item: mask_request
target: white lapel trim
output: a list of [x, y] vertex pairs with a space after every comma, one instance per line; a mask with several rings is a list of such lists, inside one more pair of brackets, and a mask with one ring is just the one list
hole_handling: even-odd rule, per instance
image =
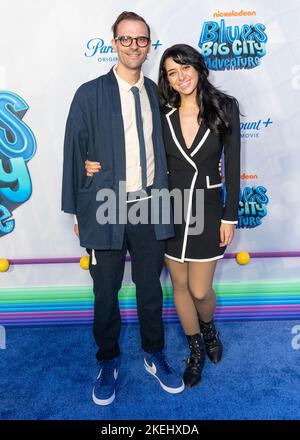
[[186, 160], [192, 165], [195, 170], [190, 189], [189, 196], [188, 206], [187, 211], [187, 215], [183, 243], [180, 262], [184, 262], [187, 243], [188, 233], [191, 214], [192, 206], [192, 201], [195, 184], [198, 174], [198, 169], [195, 163], [185, 152], [179, 142], [175, 134], [174, 129], [170, 120], [170, 115], [173, 114], [176, 108], [169, 112], [166, 116], [169, 126], [172, 137], [177, 147]]
[[173, 126], [170, 119], [171, 114], [172, 114], [177, 110], [176, 108], [174, 109], [166, 115], [166, 117], [168, 122], [172, 137], [177, 147], [186, 160], [191, 164], [196, 171], [197, 173], [198, 171], [197, 167], [196, 165], [192, 159], [188, 156], [182, 147], [176, 136]]
[[191, 156], [193, 157], [199, 150], [202, 146], [206, 140], [210, 132], [210, 129], [208, 128], [205, 133], [197, 147], [192, 151]]

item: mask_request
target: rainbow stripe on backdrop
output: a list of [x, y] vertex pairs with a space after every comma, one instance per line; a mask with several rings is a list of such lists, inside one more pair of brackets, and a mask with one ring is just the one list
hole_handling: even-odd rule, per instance
[[[60, 325], [91, 324], [93, 316], [93, 294], [90, 286], [58, 286], [55, 287], [21, 288], [15, 289], [0, 289], [0, 325], [11, 326]], [[300, 319], [300, 281], [288, 282], [277, 282], [243, 283], [229, 283], [215, 284], [215, 290], [217, 294], [217, 307], [215, 317], [219, 321], [247, 320]], [[135, 292], [134, 285], [130, 284], [122, 287], [119, 296], [122, 319], [124, 323], [137, 323]], [[164, 284], [164, 304], [163, 316], [165, 322], [177, 322], [178, 320], [172, 297], [172, 287]]]

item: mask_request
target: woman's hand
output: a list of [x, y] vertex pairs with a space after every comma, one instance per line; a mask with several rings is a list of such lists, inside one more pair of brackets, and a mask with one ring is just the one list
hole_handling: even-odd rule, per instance
[[222, 175], [222, 159], [220, 159], [219, 162], [218, 166], [218, 170], [220, 175], [221, 180], [223, 176]]
[[99, 172], [101, 169], [101, 164], [98, 162], [94, 162], [87, 160], [85, 162], [85, 168], [87, 172], [87, 176], [93, 176], [93, 174]]
[[219, 246], [221, 247], [228, 246], [231, 242], [233, 240], [234, 234], [234, 229], [235, 225], [233, 224], [221, 223], [220, 230], [220, 242]]

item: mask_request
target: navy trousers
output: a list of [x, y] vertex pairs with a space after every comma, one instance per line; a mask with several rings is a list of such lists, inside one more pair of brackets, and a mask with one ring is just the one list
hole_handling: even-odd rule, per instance
[[[125, 230], [123, 246], [121, 250], [95, 250], [97, 265], [90, 264], [90, 273], [93, 280], [94, 298], [94, 316], [93, 333], [99, 349], [96, 355], [98, 360], [107, 360], [116, 357], [120, 354], [119, 341], [121, 322], [118, 297], [118, 293], [121, 288], [125, 265], [125, 258], [128, 250], [131, 258], [132, 279], [136, 286], [137, 310], [140, 327], [142, 349], [150, 353], [162, 350], [164, 345], [164, 333], [162, 317], [162, 301], [163, 297], [160, 279], [164, 261], [165, 241], [160, 241], [156, 239], [154, 227], [149, 221], [148, 224], [139, 224], [134, 225], [129, 223], [125, 224]], [[148, 203], [150, 208], [150, 201], [134, 202], [135, 203]], [[129, 210], [132, 204], [127, 204]], [[149, 219], [151, 215], [149, 208]]]

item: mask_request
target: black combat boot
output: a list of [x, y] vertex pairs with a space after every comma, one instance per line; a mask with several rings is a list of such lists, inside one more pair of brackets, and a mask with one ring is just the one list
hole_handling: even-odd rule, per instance
[[186, 387], [191, 387], [195, 386], [200, 383], [201, 379], [201, 375], [204, 364], [205, 358], [205, 349], [204, 344], [202, 338], [200, 334], [196, 334], [191, 336], [187, 336], [188, 341], [190, 350], [190, 354], [189, 358], [185, 361], [187, 365], [183, 375], [183, 379]]
[[203, 336], [204, 341], [206, 349], [206, 352], [210, 360], [214, 363], [218, 363], [221, 359], [223, 351], [223, 346], [219, 336], [219, 334], [214, 325], [213, 320], [207, 323], [203, 322], [204, 321], [199, 320], [200, 324], [200, 329]]

